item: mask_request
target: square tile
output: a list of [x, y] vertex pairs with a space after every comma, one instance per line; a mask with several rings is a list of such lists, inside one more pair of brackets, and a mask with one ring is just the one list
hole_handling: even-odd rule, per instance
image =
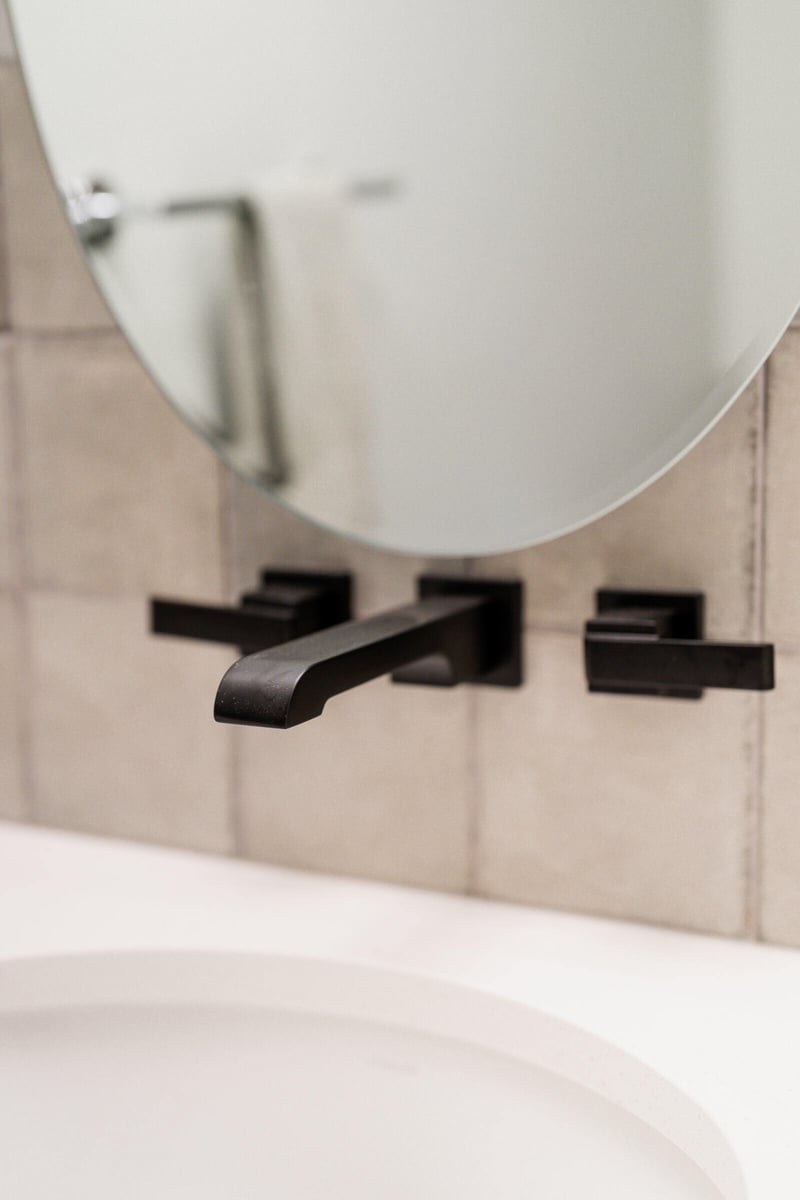
[[661, 479], [613, 513], [570, 535], [527, 551], [479, 560], [475, 569], [484, 574], [521, 574], [527, 582], [527, 623], [555, 630], [580, 632], [585, 620], [594, 613], [594, 589], [605, 585], [671, 589], [702, 589], [707, 595], [707, 629], [711, 636], [743, 640], [753, 635], [755, 596], [755, 503], [760, 415], [758, 386], [753, 385], [700, 443]]
[[15, 480], [16, 476], [13, 460], [9, 358], [8, 342], [0, 341], [0, 589], [11, 587], [17, 580], [16, 514], [15, 510], [16, 498]]
[[762, 894], [761, 933], [766, 940], [800, 947], [800, 742], [798, 738], [798, 715], [800, 711], [800, 654], [783, 654], [778, 656], [776, 671], [779, 687], [765, 699], [762, 858]]
[[219, 648], [148, 635], [146, 607], [142, 600], [36, 595], [31, 599], [33, 802], [38, 823], [224, 854], [232, 850], [230, 782], [230, 731], [212, 722], [212, 704], [217, 684], [231, 657]]
[[210, 449], [186, 427], [156, 389], [120, 335], [104, 334], [18, 338], [15, 354], [17, 388], [21, 409], [23, 456], [23, 493], [29, 566], [35, 586], [91, 592], [136, 593], [163, 589], [190, 597], [215, 599], [222, 591], [220, 537], [220, 468]]
[[378, 550], [336, 535], [287, 510], [254, 487], [237, 479], [231, 479], [232, 534], [235, 587], [240, 590], [253, 586], [261, 566], [269, 565], [353, 571], [354, 577], [354, 604], [359, 615], [369, 615], [384, 608], [412, 602], [415, 598], [415, 577], [426, 570], [438, 570], [445, 574], [462, 575], [467, 566], [463, 559], [432, 560]]
[[[0, 332], [4, 338], [10, 329], [11, 317], [9, 253], [6, 189], [2, 157], [2, 147], [0, 144]], [[0, 54], [0, 77], [5, 68]], [[0, 19], [0, 41], [2, 38], [2, 23]], [[0, 115], [0, 136], [2, 133], [2, 119]], [[0, 105], [3, 100], [0, 94]]]
[[19, 329], [54, 330], [113, 327], [113, 321], [94, 283], [75, 236], [70, 230], [44, 157], [18, 65], [6, 62], [0, 66], [0, 148], [6, 210], [6, 235], [11, 316], [12, 324]]
[[766, 557], [765, 602], [767, 635], [779, 643], [800, 647], [800, 523], [797, 518], [800, 507], [800, 475], [797, 465], [800, 454], [800, 330], [791, 330], [783, 339], [770, 360], [768, 372], [766, 462]]
[[698, 702], [588, 694], [584, 680], [581, 640], [566, 634], [528, 635], [528, 682], [522, 692], [476, 691], [479, 794], [477, 869], [479, 891], [492, 897], [734, 935], [743, 933], [747, 900], [746, 858], [756, 700], [744, 693], [710, 691]]
[[20, 662], [20, 629], [18, 608], [10, 596], [0, 594], [0, 679], [2, 683], [0, 690], [0, 818], [23, 820], [27, 815], [27, 804], [23, 786], [22, 749], [22, 692], [18, 669]]
[[468, 696], [465, 689], [440, 689], [390, 684], [387, 679], [380, 679], [331, 700], [321, 717], [290, 730], [237, 729], [240, 787], [239, 829], [242, 851], [246, 857], [284, 865], [455, 891], [467, 888], [470, 850]]

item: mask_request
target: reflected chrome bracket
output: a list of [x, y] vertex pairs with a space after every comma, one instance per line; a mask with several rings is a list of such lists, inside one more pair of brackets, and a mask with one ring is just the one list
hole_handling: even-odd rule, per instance
[[101, 181], [76, 178], [63, 185], [62, 192], [68, 218], [82, 245], [96, 248], [108, 242], [115, 234], [122, 207], [119, 197]]
[[589, 691], [593, 692], [699, 700], [705, 688], [768, 690], [774, 688], [774, 647], [770, 644], [713, 642], [704, 640], [704, 594], [699, 592], [660, 592], [605, 588], [596, 593], [596, 616], [586, 622], [584, 640], [585, 667]]

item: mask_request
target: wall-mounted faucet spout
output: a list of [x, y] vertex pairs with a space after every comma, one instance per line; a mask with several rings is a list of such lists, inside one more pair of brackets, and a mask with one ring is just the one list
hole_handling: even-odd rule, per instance
[[242, 658], [223, 677], [216, 696], [215, 717], [217, 721], [280, 728], [292, 727], [320, 715], [328, 698], [392, 671], [396, 681], [445, 686], [471, 682], [515, 687], [521, 683], [521, 585], [517, 583], [425, 577], [419, 582], [420, 600], [364, 620], [348, 622]]

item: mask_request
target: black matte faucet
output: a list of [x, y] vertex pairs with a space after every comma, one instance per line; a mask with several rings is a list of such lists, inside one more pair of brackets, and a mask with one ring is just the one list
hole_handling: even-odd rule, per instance
[[699, 592], [663, 592], [602, 588], [596, 594], [597, 614], [585, 624], [584, 650], [587, 681], [591, 692], [654, 696], [681, 699], [700, 699], [705, 688], [717, 688], [764, 691], [775, 687], [774, 647], [767, 643], [738, 643], [709, 641], [704, 638], [704, 595]]
[[156, 634], [188, 638], [238, 646], [241, 654], [246, 654], [291, 640], [349, 619], [351, 611], [351, 579], [348, 573], [298, 570], [279, 570], [269, 568], [262, 570], [259, 587], [242, 595], [237, 606], [200, 603], [154, 597], [150, 606], [151, 631]]
[[228, 670], [219, 685], [215, 705], [216, 721], [286, 729], [321, 715], [327, 699], [391, 671], [396, 682], [449, 686], [465, 682], [510, 687], [522, 684], [521, 659], [522, 588], [519, 582], [451, 579], [429, 576], [420, 579], [418, 601], [363, 620], [352, 621], [243, 657]]

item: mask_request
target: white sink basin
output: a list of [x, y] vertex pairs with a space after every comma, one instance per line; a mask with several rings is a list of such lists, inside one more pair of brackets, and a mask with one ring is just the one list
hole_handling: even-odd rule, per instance
[[[365, 968], [258, 956], [132, 955], [35, 960], [3, 967], [0, 1025], [0, 1153], [4, 1194], [16, 1200], [255, 1200], [264, 1197], [279, 1200], [597, 1200], [718, 1200], [721, 1194], [698, 1164], [649, 1122], [693, 1123], [712, 1161], [733, 1157], [719, 1132], [698, 1108], [643, 1065], [585, 1033], [530, 1009], [472, 991]], [[635, 1114], [601, 1094], [611, 1088], [634, 1105]]]
[[0, 824], [0, 1200], [555, 1200], [797, 1200], [800, 1195], [798, 1124], [800, 953], [762, 946], [92, 839]]

